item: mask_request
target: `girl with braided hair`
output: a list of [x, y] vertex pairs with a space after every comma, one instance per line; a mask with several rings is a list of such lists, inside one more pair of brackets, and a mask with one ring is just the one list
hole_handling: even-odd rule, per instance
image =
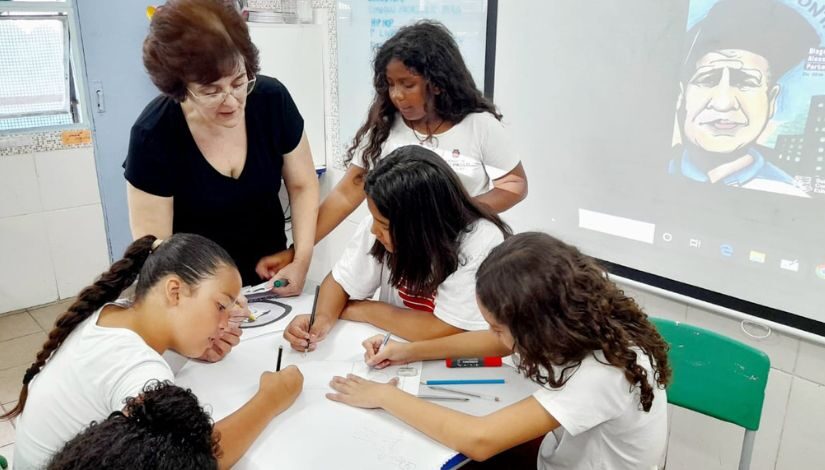
[[[123, 258], [115, 263], [90, 286], [83, 289], [77, 299], [57, 321], [33, 364], [26, 372], [17, 405], [0, 419], [17, 418], [15, 465], [19, 469], [42, 468], [58, 450], [91, 422], [103, 420], [113, 412], [123, 410], [128, 398], [137, 396], [149, 380], [172, 381], [173, 373], [161, 355], [169, 348], [189, 357], [200, 357], [229, 326], [230, 313], [240, 296], [241, 278], [235, 263], [228, 253], [214, 242], [195, 234], [178, 233], [163, 241], [151, 235], [141, 237], [128, 247]], [[241, 409], [214, 425], [216, 437], [220, 437], [221, 455], [217, 456], [220, 467], [228, 467], [238, 460], [272, 418], [288, 407], [301, 391], [303, 378], [294, 366], [277, 373], [263, 372], [258, 391]], [[134, 298], [131, 302], [117, 302], [123, 291], [136, 282]]]
[[[367, 364], [376, 367], [448, 357], [471, 357], [515, 354], [520, 372], [541, 386], [532, 396], [485, 417], [471, 416], [420, 400], [389, 384], [381, 384], [356, 377], [335, 377], [331, 385], [338, 393], [327, 394], [330, 399], [365, 408], [381, 408], [447, 446], [477, 461], [484, 461], [501, 452], [544, 436], [537, 458], [533, 453], [530, 464], [543, 470], [578, 469], [634, 470], [655, 468], [664, 452], [667, 435], [667, 402], [665, 388], [671, 376], [666, 343], [634, 301], [617, 288], [595, 261], [571, 246], [542, 233], [522, 233], [509, 238], [492, 250], [476, 272], [476, 295], [481, 312], [490, 326], [489, 330], [469, 332], [445, 338], [403, 344], [392, 342], [380, 349], [382, 337], [369, 338], [364, 342]], [[479, 468], [529, 468], [522, 462], [514, 463], [504, 454]]]

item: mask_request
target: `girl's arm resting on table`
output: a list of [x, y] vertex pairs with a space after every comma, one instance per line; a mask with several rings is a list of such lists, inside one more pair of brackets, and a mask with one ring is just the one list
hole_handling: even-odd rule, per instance
[[431, 313], [397, 307], [384, 302], [367, 300], [351, 301], [346, 306], [340, 318], [349, 320], [369, 323], [377, 327], [390, 332], [395, 335], [410, 341], [416, 341], [453, 335], [460, 333], [464, 331], [443, 321]]
[[244, 454], [271, 420], [288, 408], [296, 399], [303, 386], [303, 377], [300, 371], [294, 366], [290, 366], [279, 372], [264, 372], [261, 377], [258, 392], [244, 405], [236, 411], [215, 424], [213, 432], [218, 434], [221, 454], [218, 458], [220, 469], [227, 469], [232, 467]]
[[531, 396], [487, 416], [477, 417], [469, 415], [427, 402], [398, 389], [393, 383], [381, 384], [350, 375], [347, 379], [336, 377], [331, 386], [338, 392], [326, 395], [332, 400], [366, 408], [379, 407], [433, 439], [459, 452], [476, 461], [483, 461], [507, 449], [544, 435], [558, 427], [559, 423]]
[[445, 337], [409, 343], [400, 343], [392, 340], [378, 352], [383, 340], [383, 335], [377, 335], [367, 339], [362, 344], [365, 349], [365, 360], [368, 365], [382, 368], [389, 365], [404, 364], [418, 361], [443, 359], [447, 357], [467, 357], [506, 356], [512, 354], [498, 339], [490, 330], [465, 332]]
[[127, 181], [127, 200], [131, 233], [134, 240], [150, 234], [163, 239], [172, 235], [173, 219], [173, 197], [164, 197], [151, 194], [137, 188]]
[[361, 204], [365, 198], [363, 187], [366, 173], [364, 169], [355, 165], [350, 165], [344, 176], [324, 199], [319, 210], [315, 235], [315, 243], [319, 242], [325, 237]]
[[509, 172], [503, 176], [493, 181], [494, 188], [489, 191], [476, 197], [475, 200], [480, 203], [485, 205], [495, 212], [500, 213], [505, 211], [514, 206], [527, 196], [528, 186], [526, 174], [521, 162]]

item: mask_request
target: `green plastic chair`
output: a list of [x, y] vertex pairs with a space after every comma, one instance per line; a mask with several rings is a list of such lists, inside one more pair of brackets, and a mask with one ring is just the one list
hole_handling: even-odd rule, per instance
[[669, 358], [673, 372], [673, 379], [667, 390], [668, 402], [677, 406], [701, 413], [745, 428], [745, 432], [738, 470], [748, 470], [750, 466], [756, 433], [759, 427], [770, 366], [770, 359], [765, 353], [738, 341], [704, 329], [674, 321], [650, 317], [652, 322], [670, 346]]

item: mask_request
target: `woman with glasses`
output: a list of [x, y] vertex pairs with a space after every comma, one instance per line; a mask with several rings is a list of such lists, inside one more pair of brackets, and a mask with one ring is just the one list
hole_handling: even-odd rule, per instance
[[[235, 9], [220, 0], [170, 0], [154, 14], [143, 48], [143, 60], [150, 77], [162, 94], [149, 103], [132, 127], [128, 154], [124, 165], [132, 236], [136, 239], [149, 233], [163, 239], [176, 232], [197, 233], [217, 242], [233, 256], [246, 286], [271, 278], [290, 280], [288, 286], [274, 289], [280, 295], [295, 295], [301, 292], [311, 258], [319, 197], [318, 184], [301, 115], [286, 88], [278, 80], [257, 74], [259, 70], [258, 51], [251, 41], [246, 23]], [[291, 209], [295, 258], [290, 264], [275, 270], [267, 257], [286, 249], [284, 210], [278, 196], [282, 178], [288, 192]], [[214, 345], [212, 359], [221, 358], [237, 341], [240, 330]]]

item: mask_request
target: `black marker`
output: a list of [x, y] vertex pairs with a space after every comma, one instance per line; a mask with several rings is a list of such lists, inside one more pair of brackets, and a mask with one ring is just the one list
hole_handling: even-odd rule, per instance
[[276, 372], [280, 371], [283, 351], [283, 346], [279, 346], [278, 351], [277, 361], [276, 368]]

